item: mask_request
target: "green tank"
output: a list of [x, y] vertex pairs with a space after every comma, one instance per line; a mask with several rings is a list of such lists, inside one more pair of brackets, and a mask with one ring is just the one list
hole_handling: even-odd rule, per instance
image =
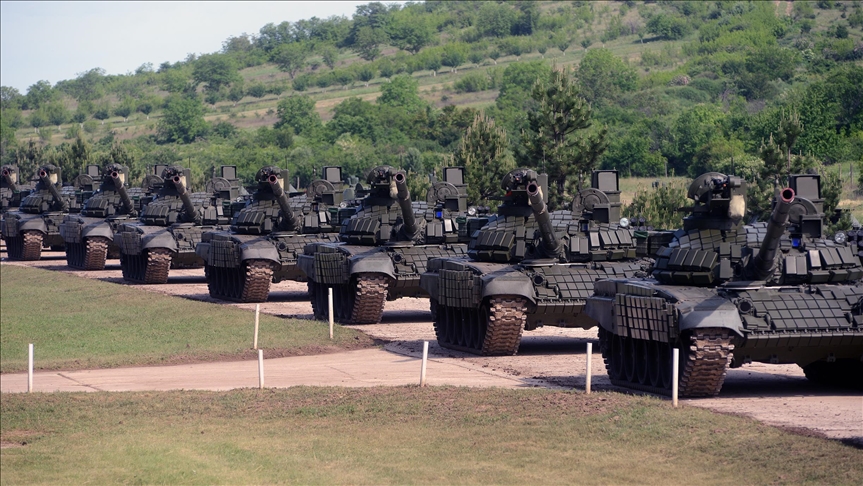
[[63, 249], [64, 242], [58, 229], [66, 214], [79, 211], [81, 206], [73, 187], [62, 187], [61, 169], [49, 163], [38, 168], [35, 175], [36, 183], [33, 190], [21, 200], [18, 210], [9, 212], [4, 215], [2, 229], [2, 236], [6, 243], [8, 259], [13, 260], [40, 260], [42, 248]]
[[96, 179], [101, 181], [98, 190], [85, 200], [80, 213], [67, 215], [60, 226], [60, 234], [64, 238], [67, 264], [71, 267], [84, 270], [103, 270], [108, 256], [115, 258], [119, 257], [119, 248], [114, 242], [114, 232], [122, 223], [134, 221], [141, 209], [142, 200], [151, 195], [154, 185], [151, 177], [146, 177], [141, 188], [127, 188], [129, 169], [121, 164], [109, 163], [101, 169], [97, 166], [90, 166], [95, 169], [76, 178], [77, 186], [93, 186]]
[[431, 308], [437, 340], [442, 347], [486, 355], [516, 355], [524, 331], [546, 326], [591, 328], [597, 323], [582, 312], [587, 298], [592, 294], [594, 280], [611, 276], [633, 276], [643, 273], [648, 262], [639, 256], [639, 249], [646, 251], [647, 232], [634, 232], [627, 219], [621, 219], [617, 171], [596, 171], [592, 173], [592, 187], [578, 192], [570, 209], [549, 213], [545, 202], [547, 178], [529, 169], [519, 168], [503, 177], [501, 188], [506, 194], [495, 215], [489, 218], [486, 224], [472, 234], [467, 258], [433, 258], [421, 278], [421, 286], [431, 297]]
[[672, 350], [680, 349], [679, 395], [684, 396], [714, 396], [720, 392], [728, 367], [738, 367], [750, 362], [799, 364], [811, 380], [861, 386], [863, 370], [863, 289], [859, 281], [863, 273], [858, 255], [843, 232], [825, 239], [819, 175], [792, 175], [789, 186], [779, 192], [767, 224], [744, 225], [746, 182], [737, 177], [711, 172], [696, 178], [687, 194], [695, 202], [684, 221], [684, 225], [658, 253], [649, 278], [613, 278], [597, 283], [585, 312], [600, 323], [600, 345], [610, 378], [613, 384], [659, 393], [669, 393], [672, 387]]
[[33, 188], [33, 184], [20, 184], [19, 170], [17, 166], [13, 165], [3, 165], [0, 169], [0, 214], [2, 214], [19, 207], [22, 200]]
[[313, 181], [306, 192], [291, 192], [293, 188], [285, 189], [284, 173], [279, 167], [265, 166], [256, 174], [257, 188], [248, 205], [234, 215], [229, 231], [205, 232], [195, 251], [205, 262], [209, 293], [213, 298], [242, 302], [262, 302], [267, 300], [271, 284], [284, 280], [305, 281], [305, 276], [297, 266], [297, 258], [307, 243], [336, 241], [341, 220], [350, 216], [348, 206], [343, 200], [341, 167], [323, 167], [323, 178]]
[[465, 255], [464, 225], [467, 206], [463, 167], [444, 168], [444, 180], [434, 184], [426, 201], [416, 204], [411, 201], [405, 172], [386, 166], [373, 168], [367, 175], [368, 190], [355, 214], [342, 224], [340, 231], [340, 243], [309, 243], [298, 258], [298, 265], [307, 277], [310, 297], [315, 317], [322, 320], [328, 317], [328, 288], [334, 288], [334, 320], [345, 323], [366, 324], [380, 322], [386, 301], [406, 297], [427, 297], [419, 283], [419, 277], [425, 269], [428, 258]]
[[229, 223], [233, 212], [243, 206], [242, 195], [245, 191], [236, 176], [236, 167], [223, 165], [220, 177], [214, 177], [207, 184], [207, 191], [192, 193], [188, 185], [189, 170], [175, 165], [163, 168], [160, 176], [164, 183], [152, 200], [146, 201], [138, 221], [121, 223], [114, 234], [114, 240], [120, 251], [120, 262], [124, 279], [133, 282], [149, 284], [167, 283], [170, 268], [202, 268], [205, 262], [195, 253], [195, 247], [200, 240], [203, 232], [220, 229]]

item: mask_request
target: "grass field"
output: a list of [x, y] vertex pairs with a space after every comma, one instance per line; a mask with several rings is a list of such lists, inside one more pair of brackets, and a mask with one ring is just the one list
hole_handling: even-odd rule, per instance
[[718, 414], [692, 407], [673, 409], [667, 401], [612, 393], [585, 394], [561, 391], [399, 387], [394, 388], [348, 389], [298, 387], [286, 390], [240, 390], [218, 393], [196, 392], [3, 395], [0, 405], [0, 434], [4, 484], [260, 484], [269, 483], [374, 484], [786, 484], [858, 484], [863, 474], [863, 451], [821, 438], [799, 436], [743, 418]]
[[[45, 270], [3, 265], [0, 272], [0, 372], [23, 371], [27, 364], [27, 343], [35, 343], [37, 369], [81, 369], [154, 364], [165, 364], [247, 358], [252, 359], [256, 356], [252, 349], [254, 313], [222, 305], [199, 302], [147, 292], [126, 286], [79, 278]], [[259, 344], [271, 357], [321, 353], [372, 346], [372, 340], [360, 332], [336, 326], [333, 341], [329, 340], [327, 323], [287, 319], [261, 314]]]

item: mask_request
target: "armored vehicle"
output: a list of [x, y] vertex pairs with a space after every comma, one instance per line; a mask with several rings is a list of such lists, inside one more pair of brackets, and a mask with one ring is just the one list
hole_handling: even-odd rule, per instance
[[18, 167], [14, 165], [3, 165], [0, 169], [0, 214], [19, 207], [22, 200], [33, 188], [33, 184], [19, 184], [20, 177]]
[[120, 223], [114, 235], [114, 241], [120, 249], [120, 261], [124, 279], [134, 282], [150, 284], [167, 283], [169, 268], [199, 268], [204, 266], [204, 262], [195, 252], [195, 247], [200, 240], [203, 232], [218, 229], [230, 222], [233, 211], [239, 209], [244, 203], [236, 201], [244, 190], [237, 179], [235, 166], [222, 166], [220, 177], [214, 177], [207, 184], [206, 192], [191, 193], [188, 184], [189, 170], [174, 165], [162, 169], [161, 178], [164, 182], [155, 197], [145, 205], [137, 222]]
[[4, 215], [2, 230], [2, 236], [6, 242], [9, 260], [36, 260], [40, 259], [43, 246], [62, 250], [64, 242], [59, 232], [59, 226], [67, 213], [80, 211], [80, 206], [73, 187], [63, 188], [60, 168], [49, 164], [38, 168], [36, 172], [37, 183], [32, 191], [22, 199], [18, 210], [9, 212]]
[[672, 349], [680, 349], [679, 393], [683, 396], [711, 396], [719, 393], [729, 366], [737, 367], [752, 361], [767, 363], [797, 363], [811, 380], [860, 384], [863, 377], [863, 288], [858, 282], [863, 273], [860, 260], [842, 232], [829, 239], [823, 237], [823, 214], [819, 175], [792, 175], [789, 186], [779, 192], [769, 222], [750, 226], [741, 223], [745, 208], [746, 183], [740, 178], [712, 172], [702, 175], [692, 183], [687, 196], [695, 202], [673, 240], [659, 251], [649, 279], [612, 278], [598, 283], [585, 312], [600, 323], [600, 345], [612, 384], [666, 394], [672, 389]]
[[451, 167], [444, 170], [444, 180], [433, 184], [426, 202], [415, 208], [411, 201], [405, 172], [386, 166], [379, 166], [369, 171], [366, 181], [370, 186], [356, 213], [341, 226], [339, 243], [309, 243], [298, 259], [298, 266], [307, 275], [311, 302], [316, 319], [328, 317], [328, 288], [332, 287], [334, 295], [334, 319], [344, 323], [368, 324], [380, 322], [386, 301], [408, 296], [423, 297], [427, 295], [419, 285], [419, 277], [425, 270], [428, 259], [433, 257], [465, 255], [466, 244], [460, 240], [459, 218], [463, 220], [467, 207], [465, 186], [463, 182], [463, 168]]
[[267, 299], [271, 284], [286, 280], [305, 281], [305, 276], [297, 266], [297, 257], [307, 243], [317, 241], [337, 241], [340, 222], [344, 216], [341, 167], [323, 167], [323, 178], [311, 182], [307, 193], [290, 194], [284, 190], [284, 172], [279, 167], [267, 166], [259, 170], [256, 176], [257, 188], [249, 204], [234, 215], [229, 231], [205, 232], [195, 251], [206, 263], [206, 273], [210, 295], [215, 298], [243, 302], [262, 302]]
[[[71, 267], [86, 270], [103, 270], [109, 254], [115, 259], [119, 254], [119, 248], [114, 242], [114, 232], [121, 223], [133, 221], [141, 209], [142, 199], [150, 196], [153, 185], [152, 177], [145, 178], [142, 188], [127, 188], [128, 168], [120, 164], [108, 163], [94, 174], [83, 174], [78, 178], [87, 177], [92, 182], [96, 179], [102, 179], [98, 191], [85, 200], [80, 213], [67, 215], [60, 226], [60, 232], [65, 242], [67, 263]], [[86, 178], [79, 183], [87, 184]]]
[[443, 347], [484, 355], [512, 355], [517, 352], [523, 331], [545, 326], [592, 328], [597, 323], [582, 312], [587, 298], [592, 294], [594, 280], [611, 276], [634, 276], [644, 271], [647, 262], [639, 258], [638, 248], [647, 248], [645, 232], [635, 233], [625, 218], [621, 219], [617, 171], [595, 171], [592, 175], [592, 187], [579, 191], [570, 209], [548, 213], [545, 197], [546, 177], [526, 168], [513, 170], [503, 178], [501, 187], [506, 194], [495, 215], [480, 229], [472, 234], [467, 258], [437, 258], [429, 260], [427, 272], [422, 275], [422, 287], [431, 295], [431, 307], [438, 343]]

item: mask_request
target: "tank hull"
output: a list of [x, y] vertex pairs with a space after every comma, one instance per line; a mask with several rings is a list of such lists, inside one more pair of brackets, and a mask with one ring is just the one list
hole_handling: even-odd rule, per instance
[[222, 230], [221, 226], [198, 226], [191, 223], [176, 223], [169, 226], [154, 226], [137, 223], [122, 223], [118, 228], [113, 238], [120, 251], [120, 261], [124, 279], [139, 283], [167, 283], [168, 268], [203, 268], [205, 261], [195, 253], [195, 247], [201, 240], [202, 234], [207, 231]]
[[[633, 275], [642, 271], [644, 263], [638, 260], [596, 263], [556, 263], [549, 261], [536, 261], [511, 264], [474, 261], [466, 258], [443, 258], [430, 260], [427, 271], [422, 275], [421, 286], [430, 296], [438, 343], [443, 347], [484, 355], [511, 355], [516, 353], [524, 330], [533, 330], [543, 326], [591, 329], [597, 322], [583, 312], [588, 297], [593, 293], [593, 281], [615, 275]], [[506, 336], [505, 343], [498, 337], [491, 335], [493, 321], [500, 320], [495, 314], [505, 314], [508, 328], [492, 330]]]
[[[679, 348], [681, 355], [681, 382], [679, 386], [681, 396], [712, 396], [720, 391], [727, 367], [738, 367], [750, 362], [799, 365], [804, 369], [820, 368], [822, 363], [837, 363], [857, 368], [863, 357], [863, 288], [860, 284], [771, 287], [752, 286], [747, 288], [705, 288], [662, 285], [653, 279], [611, 280], [597, 284], [595, 296], [590, 297], [586, 313], [599, 322], [601, 347], [612, 382], [619, 385], [666, 394], [670, 393], [672, 381], [660, 371], [668, 368], [671, 348]], [[693, 352], [695, 343], [704, 336], [713, 336], [714, 354]], [[709, 360], [713, 361], [710, 373], [697, 370]], [[858, 375], [856, 383], [846, 383], [859, 388], [862, 375]]]
[[210, 295], [219, 299], [243, 302], [264, 302], [268, 296], [270, 283], [277, 283], [284, 280], [306, 282], [305, 274], [298, 267], [298, 256], [302, 254], [305, 245], [316, 242], [334, 242], [338, 235], [333, 233], [302, 234], [279, 232], [262, 235], [244, 235], [224, 231], [204, 233], [202, 241], [196, 246], [196, 254], [204, 260]]
[[12, 211], [4, 214], [1, 234], [6, 243], [7, 249], [7, 255], [10, 260], [39, 260], [42, 248], [63, 249], [64, 243], [59, 227], [67, 213], [61, 212], [47, 212], [40, 214], [25, 213], [18, 211]]
[[[365, 323], [375, 323], [380, 321], [385, 301], [406, 297], [429, 297], [420, 284], [420, 276], [425, 272], [429, 259], [444, 257], [459, 257], [466, 254], [467, 248], [466, 244], [414, 245], [409, 243], [378, 246], [350, 245], [342, 243], [312, 243], [305, 247], [302, 255], [298, 255], [298, 265], [308, 279], [313, 307], [317, 318], [323, 319], [328, 316], [326, 302], [328, 286], [334, 288], [334, 293], [345, 297], [340, 303], [340, 308], [335, 310], [336, 317], [340, 322]], [[356, 293], [368, 296], [352, 298]], [[360, 307], [370, 309], [360, 311]]]
[[60, 233], [65, 243], [67, 260], [67, 264], [72, 267], [85, 270], [100, 270], [104, 268], [107, 258], [119, 258], [119, 247], [114, 241], [114, 233], [121, 224], [134, 221], [131, 217], [124, 215], [115, 216], [108, 218], [87, 217], [75, 214], [66, 216], [60, 226]]

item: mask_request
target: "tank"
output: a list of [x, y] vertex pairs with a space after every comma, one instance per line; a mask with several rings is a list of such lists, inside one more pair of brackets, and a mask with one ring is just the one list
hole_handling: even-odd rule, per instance
[[789, 186], [779, 191], [768, 222], [744, 226], [746, 183], [738, 177], [711, 172], [694, 179], [687, 196], [694, 201], [683, 226], [658, 253], [648, 278], [612, 278], [597, 283], [585, 312], [600, 323], [599, 340], [609, 376], [613, 384], [659, 393], [670, 393], [672, 386], [672, 353], [675, 348], [680, 350], [679, 394], [685, 397], [713, 396], [719, 394], [729, 367], [739, 367], [750, 362], [773, 363], [796, 363], [811, 380], [861, 386], [863, 375], [863, 289], [858, 281], [863, 274], [856, 246], [850, 244], [844, 232], [825, 239], [819, 175], [792, 175]]
[[232, 166], [222, 166], [220, 175], [209, 180], [205, 192], [192, 193], [188, 185], [189, 170], [176, 166], [168, 166], [161, 171], [160, 178], [164, 182], [154, 197], [143, 208], [138, 221], [121, 223], [114, 234], [114, 240], [120, 251], [120, 262], [124, 279], [132, 282], [150, 284], [167, 283], [170, 268], [202, 268], [205, 262], [195, 253], [195, 246], [199, 243], [203, 232], [220, 229], [228, 224], [234, 211], [243, 206], [241, 193], [245, 192], [236, 176], [236, 168]]
[[421, 277], [421, 286], [431, 296], [430, 303], [437, 340], [442, 347], [483, 355], [513, 355], [517, 353], [523, 333], [544, 326], [591, 328], [597, 323], [583, 313], [583, 309], [597, 279], [617, 275], [635, 276], [643, 273], [648, 263], [638, 249], [647, 249], [647, 232], [634, 232], [626, 219], [621, 218], [617, 171], [596, 171], [592, 173], [592, 187], [578, 192], [569, 209], [549, 212], [546, 205], [547, 176], [520, 167], [503, 177], [501, 188], [505, 194], [496, 214], [471, 235], [467, 258], [436, 258], [429, 261], [427, 270]]
[[59, 231], [59, 227], [67, 213], [80, 211], [80, 205], [73, 187], [63, 188], [60, 168], [49, 164], [38, 168], [35, 175], [36, 182], [32, 191], [22, 199], [18, 210], [9, 212], [4, 215], [2, 229], [2, 236], [6, 243], [8, 259], [13, 260], [40, 260], [42, 248], [63, 249], [64, 242]]
[[341, 167], [324, 167], [322, 173], [324, 178], [313, 181], [305, 193], [285, 189], [285, 172], [276, 166], [265, 166], [256, 173], [257, 187], [248, 205], [234, 215], [229, 231], [213, 231], [204, 233], [201, 242], [196, 247], [196, 252], [205, 262], [209, 293], [213, 298], [242, 302], [262, 302], [267, 299], [271, 284], [284, 280], [305, 281], [305, 277], [297, 265], [297, 257], [307, 243], [317, 241], [325, 242], [337, 240], [341, 218], [345, 217], [346, 204], [343, 199]]
[[103, 270], [108, 257], [119, 258], [119, 247], [114, 241], [114, 233], [122, 223], [134, 221], [141, 209], [143, 203], [155, 187], [152, 178], [148, 176], [139, 188], [127, 188], [129, 169], [121, 164], [109, 163], [102, 167], [92, 166], [93, 170], [76, 178], [77, 185], [84, 186], [93, 185], [94, 180], [100, 180], [99, 189], [84, 201], [80, 213], [67, 215], [60, 226], [60, 233], [64, 240], [67, 264], [71, 267], [84, 270]]
[[412, 202], [409, 194], [406, 173], [385, 165], [371, 169], [366, 178], [369, 188], [356, 187], [366, 194], [353, 216], [342, 224], [338, 243], [317, 242], [306, 245], [298, 260], [298, 265], [308, 279], [309, 294], [315, 317], [322, 320], [328, 317], [328, 288], [334, 288], [334, 319], [343, 323], [366, 324], [380, 322], [386, 301], [406, 297], [428, 297], [420, 285], [420, 275], [424, 272], [429, 258], [464, 255], [466, 251], [465, 232], [459, 225], [465, 224], [467, 195], [463, 167], [444, 168], [444, 180], [433, 184], [426, 201]]
[[0, 169], [0, 214], [13, 210], [19, 207], [22, 200], [33, 188], [33, 184], [20, 184], [20, 175], [18, 167], [14, 165], [3, 165]]

